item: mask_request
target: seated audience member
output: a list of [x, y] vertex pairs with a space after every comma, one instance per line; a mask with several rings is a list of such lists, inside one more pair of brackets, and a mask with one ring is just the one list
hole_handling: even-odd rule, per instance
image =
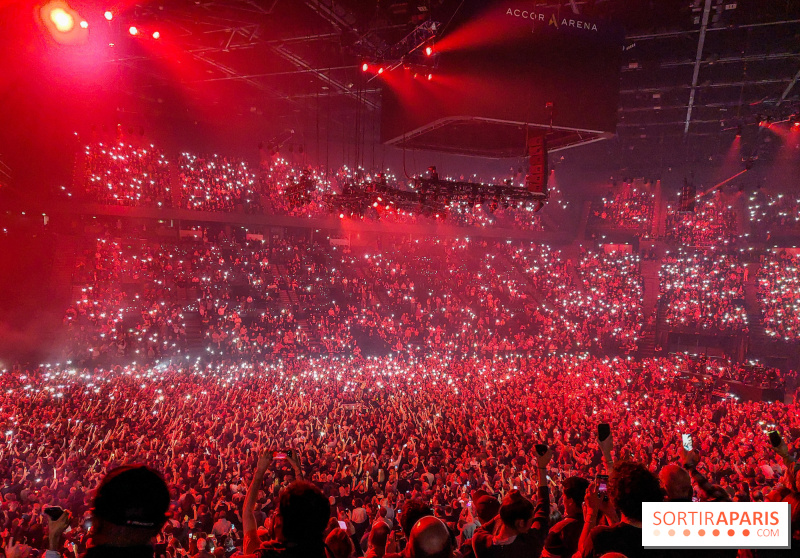
[[477, 529], [473, 537], [473, 550], [477, 558], [492, 558], [501, 556], [514, 557], [537, 557], [541, 554], [549, 526], [550, 495], [547, 483], [546, 470], [553, 454], [552, 449], [548, 449], [544, 455], [537, 456], [538, 482], [538, 498], [535, 506], [517, 490], [513, 490], [505, 496], [499, 511], [499, 515], [485, 525]]
[[[155, 556], [154, 540], [167, 520], [170, 498], [167, 486], [161, 475], [144, 466], [123, 466], [112, 470], [101, 483], [94, 498], [91, 514], [91, 543], [86, 553], [86, 558], [142, 558]], [[58, 520], [49, 520], [49, 548], [45, 555], [48, 558], [59, 558], [61, 550], [63, 535], [69, 525], [70, 513], [66, 511]]]

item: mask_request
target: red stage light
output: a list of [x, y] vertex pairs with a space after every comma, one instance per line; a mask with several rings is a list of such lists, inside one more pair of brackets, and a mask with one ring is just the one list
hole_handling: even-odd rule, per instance
[[109, 21], [111, 21], [113, 18], [113, 13], [110, 11], [106, 11], [104, 14], [105, 19]]
[[57, 30], [63, 33], [68, 33], [74, 28], [74, 17], [63, 8], [56, 8], [51, 11], [49, 16], [51, 21], [55, 26]]
[[425, 52], [427, 56], [431, 56], [433, 52], [433, 48], [431, 46], [427, 46], [425, 50]]
[[384, 68], [382, 67], [381, 66], [378, 70], [378, 74], [382, 74], [384, 72]]
[[427, 76], [428, 81], [429, 80], [432, 80], [433, 75], [429, 73]]
[[160, 38], [160, 33], [159, 31], [155, 31], [152, 35], [153, 39], [157, 39], [156, 40]]
[[364, 62], [361, 67], [361, 68], [363, 72], [367, 72], [369, 68], [369, 67], [368, 63]]
[[135, 26], [131, 26], [129, 29], [129, 31], [130, 35], [134, 36], [138, 35], [139, 31], [138, 30]]
[[80, 27], [83, 29], [87, 29], [89, 26], [88, 22], [84, 20], [80, 22]]
[[345, 217], [343, 213], [340, 213], [339, 216], [340, 219], [344, 219], [344, 217]]

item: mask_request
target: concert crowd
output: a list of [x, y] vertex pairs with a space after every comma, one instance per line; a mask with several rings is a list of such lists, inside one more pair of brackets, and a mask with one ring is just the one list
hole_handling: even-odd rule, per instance
[[[475, 558], [513, 557], [626, 558], [696, 555], [700, 552], [642, 549], [642, 501], [789, 502], [794, 546], [800, 545], [800, 401], [797, 394], [771, 402], [739, 399], [734, 386], [781, 392], [797, 383], [796, 373], [754, 364], [641, 351], [645, 325], [659, 318], [671, 328], [722, 335], [744, 335], [752, 328], [745, 307], [747, 285], [754, 285], [766, 335], [796, 342], [800, 330], [798, 256], [788, 251], [768, 252], [755, 260], [730, 248], [740, 226], [731, 201], [716, 193], [691, 213], [669, 212], [667, 240], [684, 245], [660, 260], [660, 312], [645, 317], [643, 265], [637, 253], [608, 248], [475, 238], [401, 237], [356, 246], [320, 232], [267, 234], [221, 226], [200, 227], [197, 237], [174, 239], [99, 223], [97, 238], [78, 256], [60, 353], [49, 365], [5, 365], [0, 374], [0, 522], [0, 541], [8, 558], [144, 557]], [[322, 168], [296, 168], [278, 157], [264, 162], [258, 174], [239, 160], [182, 154], [172, 170], [161, 151], [122, 144], [89, 146], [85, 153], [87, 191], [101, 203], [228, 212], [262, 211], [308, 218], [330, 214], [330, 198], [352, 185], [356, 172], [344, 166], [327, 179]], [[445, 208], [449, 221], [466, 227], [507, 226], [535, 231], [547, 228], [532, 206], [516, 207], [488, 199], [455, 201]], [[655, 210], [651, 188], [628, 186], [598, 207], [594, 218], [620, 228], [647, 228]], [[434, 217], [378, 204], [362, 216], [416, 224]], [[770, 558], [792, 550], [704, 550], [708, 557]]]

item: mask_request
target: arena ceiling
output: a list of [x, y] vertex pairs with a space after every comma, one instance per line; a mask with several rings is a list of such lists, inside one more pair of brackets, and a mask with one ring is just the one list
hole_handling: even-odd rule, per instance
[[[114, 99], [111, 112], [98, 110], [97, 125], [105, 118], [143, 126], [154, 120], [205, 120], [211, 125], [242, 123], [243, 130], [258, 128], [261, 142], [294, 129], [320, 140], [376, 137], [381, 99], [379, 81], [362, 74], [361, 62], [378, 58], [424, 23], [435, 21], [440, 35], [457, 12], [466, 8], [464, 0], [166, 0], [121, 3], [100, 8], [97, 0], [74, 0], [71, 4], [85, 13], [92, 30], [99, 30], [114, 48], [104, 48], [101, 58], [113, 68], [95, 87]], [[780, 121], [796, 113], [800, 92], [800, 0], [553, 0], [528, 2], [535, 6], [558, 7], [563, 13], [610, 19], [625, 27], [626, 39], [621, 74], [618, 140], [640, 143], [711, 137], [752, 125], [767, 117]], [[7, 46], [13, 31], [4, 40], [2, 63], [13, 67], [14, 49]], [[110, 23], [99, 18], [103, 8], [115, 11]], [[144, 31], [136, 38], [126, 33], [131, 24]], [[153, 29], [161, 32], [159, 41], [148, 40]], [[7, 7], [27, 3], [13, 0]]]
[[[322, 96], [333, 104], [324, 108], [337, 113], [364, 107], [373, 110], [381, 104], [377, 80], [364, 84], [359, 67], [364, 59], [374, 59], [428, 19], [440, 23], [442, 29], [463, 3], [459, 0], [383, 0], [367, 2], [355, 0], [179, 0], [134, 4], [120, 16], [164, 28], [174, 47], [190, 55], [182, 64], [181, 81], [198, 93], [212, 85], [229, 85], [241, 114], [302, 111], [316, 110]], [[565, 12], [615, 20], [625, 26], [627, 38], [621, 81], [620, 134], [655, 136], [716, 133], [741, 121], [748, 123], [760, 115], [780, 117], [792, 111], [800, 95], [795, 85], [800, 73], [800, 0], [600, 0], [588, 1], [568, 0], [559, 2], [532, 2], [536, 5], [558, 6]], [[154, 73], [152, 59], [161, 55], [155, 48], [143, 54], [120, 55], [117, 62], [158, 80], [174, 80], [175, 75]], [[226, 103], [225, 86], [212, 102]], [[164, 49], [164, 56], [174, 56], [175, 49]]]

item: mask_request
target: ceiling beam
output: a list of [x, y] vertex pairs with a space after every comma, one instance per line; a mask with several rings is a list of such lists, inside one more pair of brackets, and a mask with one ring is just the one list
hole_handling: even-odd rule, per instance
[[291, 52], [283, 46], [273, 46], [271, 49], [301, 69], [314, 74], [324, 83], [337, 89], [353, 96], [367, 107], [374, 109], [378, 109], [379, 105], [371, 100], [362, 95], [357, 95], [355, 91], [349, 86], [333, 78], [328, 74], [314, 67], [297, 54]]
[[[709, 89], [733, 87], [738, 87], [767, 85], [782, 84], [787, 82], [789, 78], [773, 79], [749, 80], [733, 82], [717, 83], [712, 83], [705, 85], [700, 85], [696, 87], [700, 89]], [[668, 86], [630, 89], [621, 89], [620, 94], [658, 93], [666, 91], [690, 89], [692, 85], [687, 84], [683, 85], [672, 85]]]
[[296, 104], [298, 102], [291, 99], [285, 94], [275, 89], [253, 79], [247, 76], [241, 74], [234, 69], [211, 59], [201, 54], [195, 53], [190, 53], [194, 58], [207, 64], [225, 74], [229, 79], [234, 80], [241, 81], [250, 85], [257, 89], [277, 98], [283, 100]]
[[[758, 54], [743, 56], [734, 56], [702, 61], [701, 64], [710, 66], [720, 64], [751, 62], [763, 62], [792, 59], [800, 58], [800, 53], [796, 52], [780, 52], [782, 53], [762, 54]], [[659, 63], [658, 69], [688, 66], [694, 65], [697, 61], [693, 60], [687, 60]], [[640, 65], [637, 67], [633, 68], [626, 64], [622, 68], [622, 72], [626, 73], [631, 72], [642, 72], [648, 70]]]
[[800, 70], [798, 70], [794, 77], [783, 92], [780, 98], [777, 103], [777, 106], [780, 106], [786, 99], [789, 95], [799, 79], [800, 79]]
[[687, 113], [685, 122], [684, 133], [688, 133], [691, 121], [692, 112], [696, 94], [696, 90], [703, 53], [706, 34], [711, 8], [712, 0], [705, 0], [705, 4], [702, 19], [693, 74]]
[[[768, 22], [721, 27], [714, 27], [707, 29], [707, 32], [726, 31], [733, 31], [745, 29], [792, 24], [800, 23], [800, 19], [793, 19], [791, 20], [783, 20]], [[643, 40], [649, 40], [667, 38], [673, 38], [696, 34], [701, 31], [694, 29], [692, 30], [687, 30], [648, 34], [634, 35], [625, 38], [630, 41]]]

